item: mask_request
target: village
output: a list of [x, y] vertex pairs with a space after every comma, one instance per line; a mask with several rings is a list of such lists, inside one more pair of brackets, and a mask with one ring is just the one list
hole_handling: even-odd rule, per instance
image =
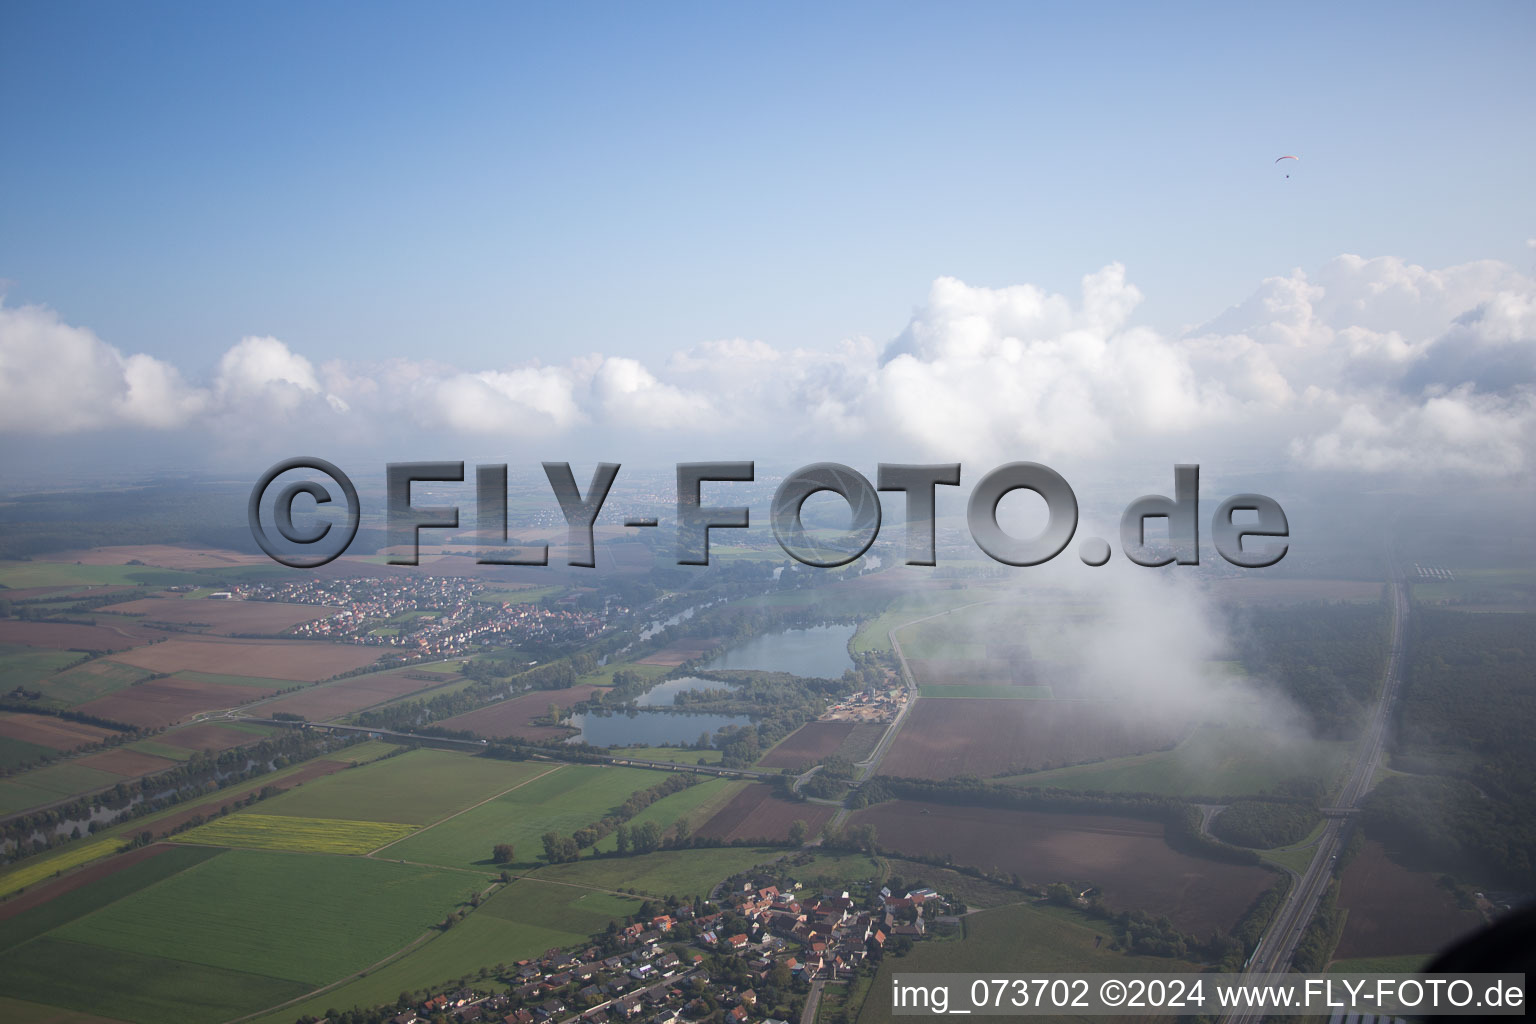
[[808, 893], [796, 881], [765, 874], [736, 875], [716, 888], [712, 900], [672, 906], [595, 936], [593, 944], [578, 950], [549, 950], [542, 957], [508, 966], [495, 980], [506, 986], [499, 994], [465, 983], [384, 1016], [346, 1019], [389, 1021], [393, 1024], [435, 1024], [439, 1022], [507, 1024], [674, 1024], [681, 1021], [719, 1021], [728, 1024], [787, 1024], [802, 1013], [809, 993], [827, 983], [849, 982], [860, 969], [875, 966], [888, 953], [900, 955], [929, 936], [930, 927], [939, 922], [947, 934], [958, 930], [957, 908], [933, 889], [922, 887], [897, 894], [872, 882], [859, 898], [844, 889]]
[[427, 659], [450, 657], [488, 646], [579, 643], [596, 637], [606, 629], [608, 615], [627, 613], [627, 607], [612, 607], [602, 614], [533, 601], [487, 600], [485, 583], [467, 578], [425, 576], [304, 580], [275, 585], [264, 583], [231, 586], [225, 599], [331, 606], [339, 609], [330, 615], [291, 627], [284, 636], [393, 648], [392, 654]]

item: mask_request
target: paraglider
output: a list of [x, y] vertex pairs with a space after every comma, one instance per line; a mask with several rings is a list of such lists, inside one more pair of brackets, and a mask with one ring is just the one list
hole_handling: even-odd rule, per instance
[[[1299, 157], [1292, 155], [1284, 155], [1276, 159], [1275, 163], [1278, 164], [1282, 161], [1288, 160], [1297, 161], [1299, 162]], [[1288, 179], [1290, 176], [1289, 172], [1284, 176]]]

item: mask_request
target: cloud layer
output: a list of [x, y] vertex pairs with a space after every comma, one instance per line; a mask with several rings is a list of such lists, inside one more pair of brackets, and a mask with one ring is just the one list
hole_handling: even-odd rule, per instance
[[1536, 431], [1536, 282], [1501, 263], [1486, 260], [1432, 271], [1394, 259], [1344, 255], [1315, 270], [1266, 279], [1246, 299], [1181, 336], [1167, 336], [1134, 321], [1141, 294], [1117, 263], [1084, 277], [1079, 296], [1052, 294], [1028, 284], [994, 289], [940, 277], [900, 335], [883, 346], [862, 338], [824, 349], [781, 349], [747, 338], [709, 341], [676, 351], [660, 366], [613, 353], [481, 370], [422, 361], [314, 363], [275, 337], [246, 337], [227, 349], [204, 381], [147, 354], [126, 354], [46, 308], [0, 306], [0, 433], [16, 437], [132, 430], [193, 433], [228, 443], [286, 437], [307, 424], [359, 443], [390, 441], [408, 431], [469, 438], [722, 440], [812, 448], [859, 446], [883, 458], [1103, 458], [1172, 450], [1205, 459], [1230, 450], [1316, 469], [1509, 476], [1530, 470]]

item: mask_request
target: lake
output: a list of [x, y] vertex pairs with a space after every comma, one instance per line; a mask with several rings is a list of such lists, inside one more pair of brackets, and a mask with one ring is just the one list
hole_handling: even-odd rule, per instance
[[837, 678], [854, 666], [846, 648], [857, 627], [853, 625], [829, 625], [802, 629], [791, 629], [756, 637], [722, 655], [704, 667], [708, 670], [742, 669], [785, 672], [800, 676]]
[[681, 692], [709, 689], [732, 690], [730, 684], [720, 681], [688, 676], [665, 681], [634, 700], [634, 704], [641, 707], [674, 707], [674, 697]]

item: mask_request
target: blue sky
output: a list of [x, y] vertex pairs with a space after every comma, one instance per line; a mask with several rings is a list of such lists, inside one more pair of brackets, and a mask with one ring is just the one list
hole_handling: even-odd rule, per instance
[[54, 467], [69, 453], [130, 473], [146, 455], [223, 467], [290, 455], [319, 432], [338, 447], [390, 458], [492, 451], [512, 436], [540, 458], [1064, 458], [1158, 465], [1223, 456], [1233, 465], [1378, 473], [1527, 474], [1536, 458], [1536, 139], [1536, 8], [1530, 4], [1358, 5], [773, 4], [188, 4], [13, 2], [0, 9], [0, 94], [6, 114], [0, 195], [0, 471]]
[[[70, 4], [9, 3], [0, 26], [0, 79], [9, 125], [0, 181], [0, 265], [10, 303], [44, 303], [125, 351], [150, 353], [201, 374], [240, 336], [273, 334], [314, 359], [447, 354], [477, 368], [596, 350], [650, 358], [712, 338], [749, 337], [786, 347], [895, 336], [940, 274], [991, 287], [1027, 282], [1058, 291], [1114, 260], [1147, 295], [1141, 318], [1168, 331], [1215, 315], [1266, 277], [1351, 252], [1438, 266], [1481, 257], [1529, 263], [1524, 239], [1536, 234], [1531, 181], [1534, 9], [1530, 4], [1323, 6], [1289, 3], [1241, 6], [843, 5], [832, 11], [781, 5]], [[1295, 152], [1304, 159], [1289, 182], [1272, 169], [1274, 156]]]

